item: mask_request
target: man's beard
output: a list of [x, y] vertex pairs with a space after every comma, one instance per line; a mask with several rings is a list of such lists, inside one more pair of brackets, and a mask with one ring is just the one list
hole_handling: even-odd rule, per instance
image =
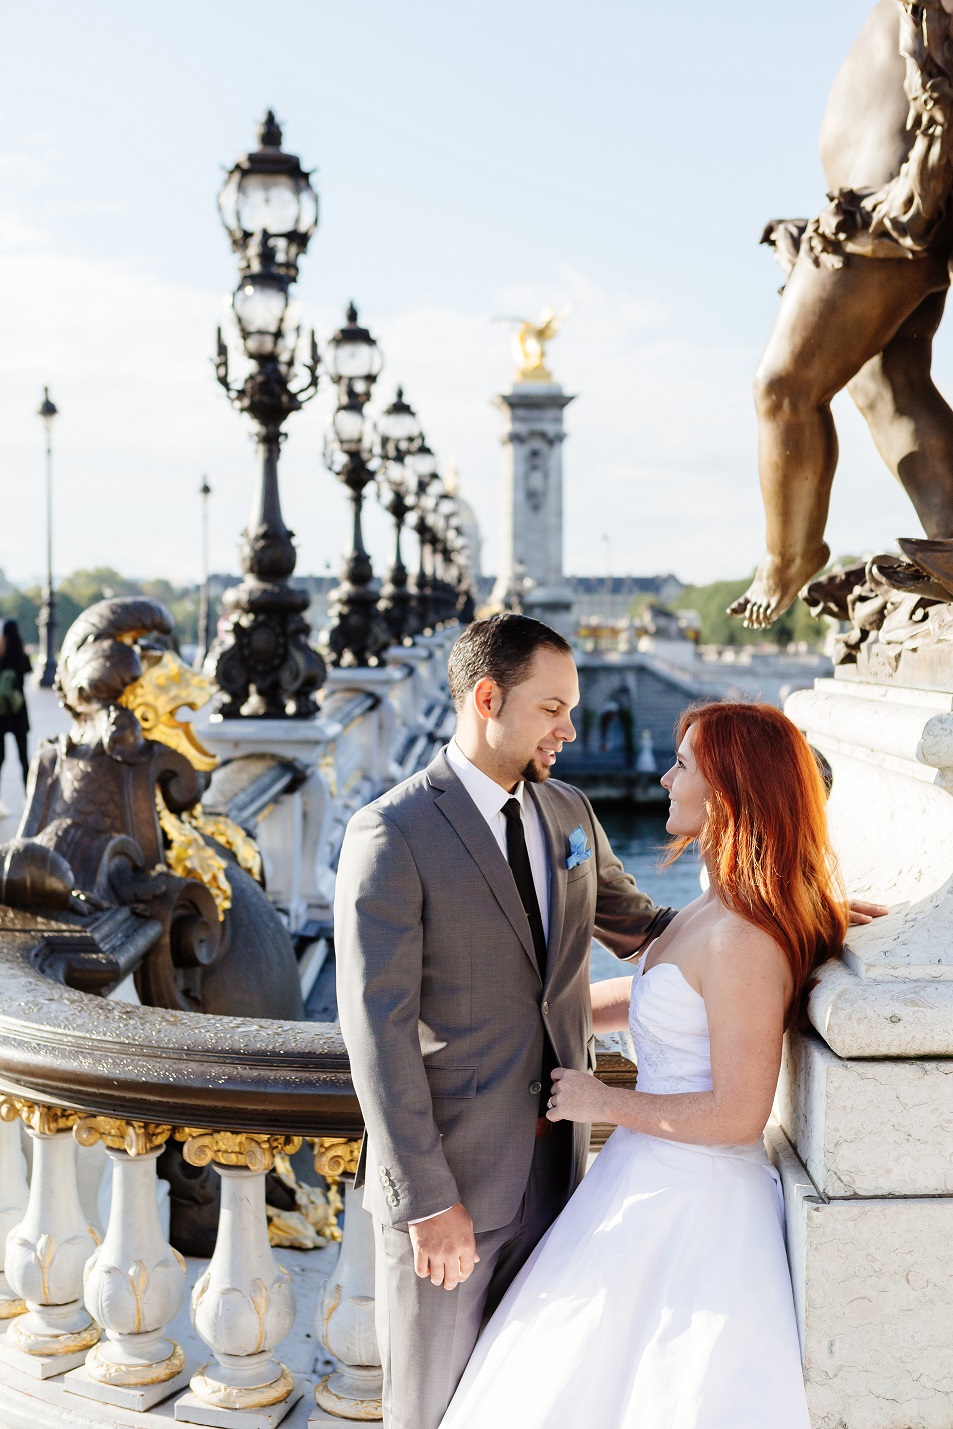
[[521, 777], [525, 782], [533, 784], [539, 784], [546, 781], [550, 777], [551, 771], [551, 766], [543, 766], [542, 768], [531, 758], [524, 767], [521, 773]]

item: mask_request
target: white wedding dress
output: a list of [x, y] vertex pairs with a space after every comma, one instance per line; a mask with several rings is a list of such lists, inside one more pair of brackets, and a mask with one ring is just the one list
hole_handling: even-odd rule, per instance
[[[741, 1147], [686, 1146], [617, 1127], [569, 1203], [514, 1281], [480, 1339], [440, 1429], [809, 1429], [789, 1273], [785, 1254], [779, 1182], [761, 1142]], [[641, 1091], [661, 1094], [712, 1089], [705, 1003], [673, 964], [663, 962], [635, 975], [629, 1014]]]

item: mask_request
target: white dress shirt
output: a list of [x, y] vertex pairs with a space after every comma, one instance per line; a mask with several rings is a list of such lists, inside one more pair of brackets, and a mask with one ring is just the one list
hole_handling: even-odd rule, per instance
[[[537, 809], [532, 799], [525, 797], [525, 783], [521, 781], [512, 795], [474, 765], [465, 755], [453, 738], [447, 748], [447, 758], [473, 802], [488, 825], [508, 863], [506, 833], [507, 821], [502, 809], [512, 796], [520, 802], [525, 840], [545, 937], [548, 941], [550, 869], [546, 844]], [[419, 1224], [445, 1212], [440, 1212], [408, 1223]]]
[[508, 861], [506, 834], [507, 820], [502, 811], [509, 798], [514, 797], [520, 802], [525, 840], [545, 937], [548, 939], [550, 874], [549, 861], [544, 834], [535, 803], [525, 795], [525, 783], [521, 781], [512, 795], [474, 765], [465, 755], [453, 738], [447, 748], [447, 759], [462, 782], [466, 791], [487, 823], [504, 857]]

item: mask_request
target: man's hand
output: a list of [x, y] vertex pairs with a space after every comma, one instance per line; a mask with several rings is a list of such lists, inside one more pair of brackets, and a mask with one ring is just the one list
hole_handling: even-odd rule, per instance
[[451, 1290], [468, 1279], [480, 1258], [477, 1254], [472, 1221], [463, 1204], [459, 1202], [445, 1212], [409, 1227], [410, 1236], [415, 1255], [415, 1271], [419, 1278], [429, 1278], [433, 1284]]
[[547, 1105], [546, 1117], [551, 1121], [596, 1122], [611, 1121], [608, 1090], [594, 1075], [570, 1069], [556, 1068], [552, 1074], [553, 1089]]
[[875, 903], [860, 899], [849, 899], [848, 904], [850, 925], [863, 925], [888, 914], [890, 910], [886, 905]]

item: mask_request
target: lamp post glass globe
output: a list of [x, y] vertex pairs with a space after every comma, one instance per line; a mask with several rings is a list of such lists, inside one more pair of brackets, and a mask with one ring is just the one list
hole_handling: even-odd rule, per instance
[[377, 344], [367, 329], [359, 325], [357, 307], [352, 302], [347, 309], [345, 325], [330, 339], [325, 360], [326, 367], [332, 379], [339, 384], [350, 383], [365, 397], [383, 365], [383, 357]]
[[421, 442], [408, 456], [409, 463], [417, 476], [424, 481], [428, 481], [436, 474], [437, 466], [436, 457], [426, 442]]
[[297, 157], [281, 150], [282, 133], [270, 109], [258, 131], [259, 149], [244, 156], [233, 166], [218, 197], [220, 213], [235, 250], [240, 255], [244, 268], [254, 266], [256, 238], [265, 233], [273, 242], [274, 258], [291, 278], [296, 276], [297, 264], [317, 226], [318, 201], [307, 172], [303, 170]]
[[353, 399], [337, 409], [332, 420], [336, 441], [344, 452], [360, 452], [365, 442], [366, 426], [362, 405]]
[[405, 451], [420, 437], [420, 426], [414, 410], [403, 399], [403, 389], [398, 387], [395, 399], [378, 418], [378, 430], [383, 439], [396, 445], [402, 444]]
[[285, 327], [289, 306], [289, 298], [286, 283], [261, 273], [250, 275], [241, 281], [233, 294], [232, 306], [245, 350], [250, 358], [267, 358], [277, 355], [281, 337], [285, 334]]

